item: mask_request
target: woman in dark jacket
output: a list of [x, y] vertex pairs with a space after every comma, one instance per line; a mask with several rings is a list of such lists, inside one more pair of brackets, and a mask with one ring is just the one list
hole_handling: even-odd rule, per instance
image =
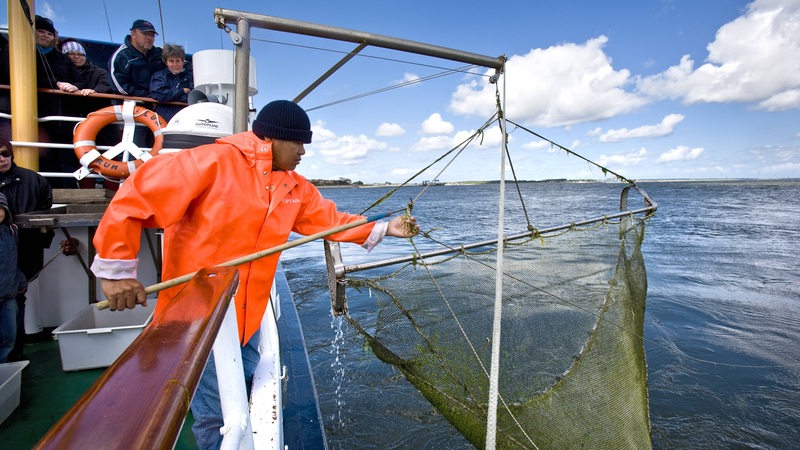
[[[37, 88], [57, 89], [66, 92], [76, 92], [85, 87], [82, 76], [66, 55], [55, 49], [57, 32], [51, 20], [37, 15], [35, 19], [36, 55], [36, 62]], [[64, 111], [57, 95], [40, 95], [38, 103], [39, 116], [61, 115]], [[0, 84], [10, 84], [10, 71], [8, 42], [3, 39], [0, 55]], [[5, 91], [3, 97], [0, 101], [0, 112], [11, 113], [8, 91]]]
[[80, 91], [83, 95], [88, 95], [94, 93], [113, 93], [108, 71], [102, 68], [95, 66], [92, 62], [88, 60], [84, 46], [74, 39], [70, 38], [65, 40], [60, 43], [61, 52], [67, 56], [80, 73], [85, 84], [85, 88]]
[[[75, 93], [84, 88], [85, 84], [80, 73], [68, 57], [56, 49], [57, 33], [51, 20], [37, 15], [35, 19], [36, 36], [37, 86], [41, 88], [57, 89], [64, 92]], [[40, 154], [39, 169], [44, 172], [71, 172], [79, 168], [80, 164], [73, 152], [69, 152], [58, 149], [46, 149]], [[38, 113], [40, 117], [53, 116], [75, 116], [79, 114], [69, 96], [56, 94], [38, 93]], [[62, 143], [71, 143], [74, 123], [62, 121], [50, 121], [40, 124], [40, 130], [44, 130], [47, 136], [45, 142]], [[73, 179], [56, 177], [53, 181], [54, 186], [62, 188], [77, 188], [77, 182]]]
[[[37, 86], [41, 88], [57, 89], [66, 92], [76, 92], [85, 87], [83, 77], [68, 57], [56, 49], [57, 33], [51, 20], [37, 15], [36, 19], [37, 81]], [[49, 98], [55, 96], [40, 96], [39, 109], [40, 115], [61, 114], [60, 108], [52, 111], [43, 111], [42, 106], [51, 107], [47, 104], [43, 105], [42, 98]]]

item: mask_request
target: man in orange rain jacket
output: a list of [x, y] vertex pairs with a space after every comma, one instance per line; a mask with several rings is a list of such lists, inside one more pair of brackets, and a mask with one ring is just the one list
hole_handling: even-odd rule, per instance
[[[310, 120], [303, 109], [288, 100], [270, 102], [260, 111], [250, 131], [219, 139], [215, 143], [156, 157], [141, 166], [121, 187], [114, 197], [100, 223], [93, 242], [98, 252], [91, 269], [99, 277], [111, 310], [120, 310], [146, 303], [146, 294], [136, 275], [141, 228], [164, 228], [163, 276], [166, 280], [285, 243], [291, 231], [310, 235], [364, 218], [337, 211], [335, 203], [323, 198], [315, 186], [294, 171], [305, 151], [303, 144], [311, 142]], [[240, 282], [235, 299], [246, 379], [249, 384], [258, 361], [257, 338], [279, 257], [275, 254], [238, 266]], [[200, 448], [218, 448], [221, 442], [219, 431], [223, 424], [212, 354], [191, 404], [195, 422], [193, 429]], [[331, 235], [326, 239], [358, 243], [369, 250], [380, 242], [384, 236], [409, 237], [416, 228], [414, 218], [397, 217], [388, 222], [370, 223]], [[171, 301], [181, 288], [176, 286], [158, 293], [157, 312]]]

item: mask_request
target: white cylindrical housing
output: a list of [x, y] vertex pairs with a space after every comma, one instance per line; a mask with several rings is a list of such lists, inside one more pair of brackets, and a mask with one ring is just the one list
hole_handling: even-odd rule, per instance
[[[234, 54], [233, 50], [223, 50], [214, 49], [198, 51], [192, 55], [192, 60], [194, 83], [194, 88], [203, 92], [207, 95], [217, 96], [221, 103], [233, 107], [235, 75]], [[249, 81], [248, 96], [253, 96], [257, 94], [257, 77], [255, 59], [251, 57], [249, 67]]]

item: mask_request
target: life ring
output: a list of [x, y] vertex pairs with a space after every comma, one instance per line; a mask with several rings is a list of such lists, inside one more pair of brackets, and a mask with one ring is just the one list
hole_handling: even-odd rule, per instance
[[[127, 101], [122, 105], [117, 105], [106, 107], [91, 113], [75, 127], [73, 142], [74, 150], [83, 167], [75, 173], [76, 178], [81, 179], [91, 172], [98, 173], [109, 178], [124, 179], [151, 157], [157, 155], [163, 144], [162, 130], [166, 122], [160, 115], [131, 101]], [[123, 136], [121, 142], [102, 154], [97, 150], [95, 140], [100, 130], [115, 121], [124, 121]], [[137, 122], [146, 126], [154, 134], [154, 143], [149, 152], [145, 149], [141, 149], [133, 143], [133, 131]], [[111, 159], [126, 151], [136, 159], [129, 161], [118, 161]]]

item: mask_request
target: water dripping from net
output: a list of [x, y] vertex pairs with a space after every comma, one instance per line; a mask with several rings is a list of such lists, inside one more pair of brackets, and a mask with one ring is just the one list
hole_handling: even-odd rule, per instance
[[342, 413], [346, 405], [345, 400], [345, 365], [344, 360], [345, 354], [343, 349], [344, 339], [344, 320], [342, 316], [332, 316], [331, 321], [331, 328], [334, 333], [334, 338], [332, 344], [332, 348], [334, 357], [330, 367], [333, 371], [333, 381], [336, 387], [335, 391], [336, 411], [331, 417], [332, 426], [344, 426]]

